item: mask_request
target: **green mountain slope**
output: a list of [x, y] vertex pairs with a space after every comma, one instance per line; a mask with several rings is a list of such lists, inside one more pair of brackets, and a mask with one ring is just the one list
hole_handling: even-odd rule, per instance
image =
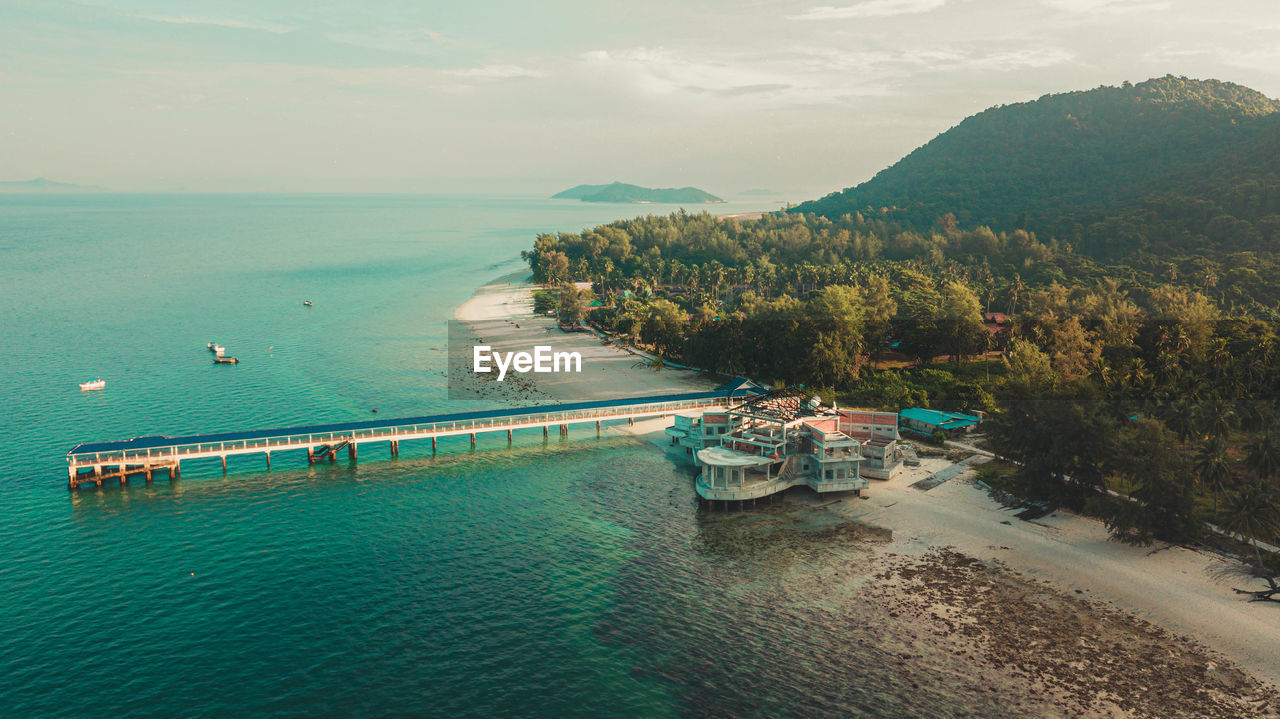
[[992, 108], [968, 118], [861, 185], [792, 208], [832, 218], [857, 211], [925, 230], [948, 212], [963, 226], [986, 225], [996, 229], [1024, 228], [1071, 242], [1083, 251], [1109, 257], [1140, 251], [1185, 251], [1214, 245], [1228, 250], [1251, 249], [1259, 243], [1280, 240], [1280, 103], [1238, 84], [1165, 76], [1138, 84], [1045, 96], [1035, 101]]
[[626, 203], [643, 202], [698, 204], [724, 202], [722, 199], [694, 187], [654, 189], [617, 182], [606, 185], [579, 185], [553, 195], [552, 199], [577, 199], [589, 202], [613, 202]]

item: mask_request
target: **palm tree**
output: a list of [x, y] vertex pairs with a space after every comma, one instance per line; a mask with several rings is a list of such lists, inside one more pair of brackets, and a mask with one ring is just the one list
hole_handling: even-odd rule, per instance
[[[1260, 482], [1254, 482], [1247, 485], [1235, 494], [1226, 508], [1226, 513], [1221, 522], [1221, 528], [1241, 536], [1246, 540], [1274, 541], [1280, 533], [1280, 509], [1274, 492]], [[1261, 554], [1256, 541], [1252, 541], [1258, 571], [1264, 570]]]
[[716, 299], [719, 300], [721, 290], [726, 278], [726, 268], [717, 260], [712, 260], [708, 267], [708, 271], [705, 278], [708, 282]]
[[1246, 466], [1261, 479], [1268, 479], [1276, 476], [1280, 471], [1280, 439], [1273, 428], [1260, 436], [1247, 446]]
[[1197, 423], [1202, 436], [1214, 437], [1225, 441], [1231, 429], [1235, 415], [1234, 409], [1230, 403], [1219, 400], [1200, 402], [1197, 408]]
[[1221, 440], [1212, 437], [1201, 449], [1198, 453], [1195, 468], [1201, 486], [1213, 493], [1214, 501], [1214, 514], [1217, 515], [1219, 496], [1231, 476], [1225, 453], [1225, 448]]
[[1122, 369], [1122, 377], [1126, 386], [1130, 388], [1136, 387], [1142, 384], [1149, 376], [1145, 363], [1141, 358], [1132, 357], [1125, 365]]
[[1099, 355], [1093, 362], [1091, 368], [1091, 374], [1098, 379], [1100, 387], [1108, 396], [1112, 396], [1117, 386], [1117, 374], [1105, 358]]
[[1185, 400], [1177, 400], [1169, 404], [1169, 411], [1165, 420], [1166, 425], [1184, 446], [1184, 457], [1190, 453], [1190, 441], [1195, 433], [1195, 425], [1191, 403]]
[[1210, 355], [1210, 359], [1214, 369], [1214, 376], [1215, 380], [1221, 379], [1224, 369], [1228, 367], [1232, 358], [1229, 345], [1225, 338], [1216, 338], [1211, 342]]
[[1015, 273], [1013, 278], [1011, 290], [1011, 302], [1008, 313], [1011, 317], [1016, 314], [1016, 309], [1019, 293], [1026, 288], [1020, 278], [1019, 274]]

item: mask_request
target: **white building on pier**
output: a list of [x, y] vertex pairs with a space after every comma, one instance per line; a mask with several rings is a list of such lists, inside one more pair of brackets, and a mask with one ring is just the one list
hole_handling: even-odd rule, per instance
[[868, 487], [868, 477], [888, 479], [900, 464], [896, 413], [823, 409], [816, 399], [796, 391], [781, 391], [753, 400], [735, 409], [708, 412], [698, 417], [677, 415], [674, 426], [666, 430], [673, 443], [683, 446], [702, 470], [696, 482], [696, 491], [703, 500], [717, 501], [754, 500], [803, 484], [820, 493], [850, 491], [857, 493]]

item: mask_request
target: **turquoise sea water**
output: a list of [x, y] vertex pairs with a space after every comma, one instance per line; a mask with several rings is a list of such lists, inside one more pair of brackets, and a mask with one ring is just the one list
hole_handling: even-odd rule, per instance
[[[438, 457], [406, 443], [398, 460], [364, 449], [360, 461], [310, 466], [278, 455], [268, 473], [255, 458], [232, 458], [226, 477], [215, 464], [186, 466], [180, 481], [68, 492], [63, 454], [74, 442], [345, 420], [420, 414], [463, 407], [444, 398], [444, 321], [484, 281], [520, 268], [519, 254], [539, 231], [578, 230], [636, 209], [513, 197], [183, 196], [0, 196], [0, 437], [0, 716], [414, 716], [949, 715], [957, 708], [928, 690], [897, 691], [882, 652], [858, 632], [855, 602], [833, 611], [826, 597], [807, 598], [796, 583], [827, 565], [832, 547], [806, 529], [775, 545], [760, 539], [778, 524], [756, 515], [705, 515], [696, 510], [687, 467], [636, 439], [589, 433], [544, 444], [540, 435], [482, 439], [478, 453], [446, 443]], [[243, 363], [214, 367], [204, 346], [213, 339]], [[108, 381], [106, 391], [81, 394], [75, 384], [98, 374]]]

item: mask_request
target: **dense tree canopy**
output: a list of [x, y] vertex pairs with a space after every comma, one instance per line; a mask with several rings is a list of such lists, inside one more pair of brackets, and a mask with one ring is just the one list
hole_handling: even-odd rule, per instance
[[[1203, 517], [1229, 523], [1232, 511], [1248, 512], [1247, 533], [1270, 532], [1267, 510], [1280, 469], [1280, 371], [1274, 366], [1280, 305], [1280, 107], [1257, 93], [1231, 84], [1162, 78], [1138, 85], [1053, 96], [973, 117], [863, 185], [783, 213], [745, 220], [682, 212], [623, 220], [577, 233], [543, 234], [524, 255], [538, 282], [589, 281], [605, 306], [589, 311], [587, 321], [673, 359], [718, 372], [829, 389], [864, 406], [895, 410], [914, 405], [989, 412], [992, 447], [1016, 464], [1025, 490], [1053, 502], [1101, 512], [1117, 537], [1131, 542], [1192, 539]], [[1117, 500], [1101, 490], [1120, 486], [1128, 496]]]

